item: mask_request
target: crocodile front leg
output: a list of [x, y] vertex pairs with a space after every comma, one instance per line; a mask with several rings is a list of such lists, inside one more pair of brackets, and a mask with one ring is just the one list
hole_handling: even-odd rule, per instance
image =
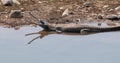
[[58, 33], [62, 33], [63, 31], [64, 30], [60, 27], [56, 27], [55, 31]]
[[89, 33], [90, 30], [88, 29], [81, 29], [80, 32], [80, 34], [84, 35]]

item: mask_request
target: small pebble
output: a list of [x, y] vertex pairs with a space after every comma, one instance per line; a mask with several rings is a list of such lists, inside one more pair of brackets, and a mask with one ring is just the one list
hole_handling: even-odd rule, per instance
[[91, 2], [85, 2], [83, 5], [86, 7], [91, 7], [93, 3]]
[[98, 14], [98, 19], [103, 19], [103, 16], [99, 15]]
[[115, 11], [120, 11], [120, 6], [119, 6], [115, 8]]

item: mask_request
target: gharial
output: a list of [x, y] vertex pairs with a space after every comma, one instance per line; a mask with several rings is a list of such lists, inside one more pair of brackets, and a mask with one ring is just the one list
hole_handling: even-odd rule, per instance
[[93, 33], [106, 32], [115, 31], [119, 31], [120, 30], [120, 26], [109, 26], [105, 27], [107, 26], [101, 26], [103, 27], [99, 26], [85, 25], [81, 23], [82, 24], [70, 23], [65, 24], [67, 23], [58, 24], [60, 23], [57, 24], [53, 23], [46, 22], [48, 21], [40, 20], [38, 19], [34, 16], [30, 13], [30, 15], [34, 17], [36, 19], [37, 19], [37, 21], [40, 23], [36, 23], [46, 31], [55, 31], [60, 33], [64, 32], [73, 33], [82, 33], [80, 34], [85, 33]]

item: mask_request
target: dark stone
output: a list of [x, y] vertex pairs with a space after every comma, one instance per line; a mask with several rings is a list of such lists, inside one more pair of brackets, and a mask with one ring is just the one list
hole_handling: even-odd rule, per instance
[[21, 10], [12, 10], [10, 14], [9, 13], [10, 18], [23, 18], [23, 14]]
[[74, 15], [74, 12], [71, 12], [68, 14], [73, 15]]
[[20, 5], [20, 2], [17, 0], [1, 0], [2, 5], [7, 6], [13, 6], [15, 4]]
[[13, 4], [13, 2], [12, 1], [8, 1], [5, 5], [4, 3], [4, 6], [12, 6]]
[[51, 18], [49, 19], [51, 20], [58, 20], [58, 18], [53, 17]]
[[105, 19], [112, 20], [120, 20], [120, 18], [116, 15], [109, 15], [105, 17], [107, 18]]
[[98, 19], [103, 19], [103, 16], [99, 15], [98, 14]]

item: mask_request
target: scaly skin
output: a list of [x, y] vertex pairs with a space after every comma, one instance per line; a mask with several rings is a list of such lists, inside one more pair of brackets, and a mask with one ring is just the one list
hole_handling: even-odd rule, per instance
[[90, 26], [86, 25], [81, 25], [77, 24], [77, 26], [75, 23], [69, 24], [51, 24], [46, 22], [46, 23], [42, 21], [41, 20], [42, 23], [40, 25], [44, 30], [49, 31], [63, 32], [77, 33], [85, 33], [83, 32], [92, 33], [105, 32], [115, 31], [119, 31], [120, 30], [120, 26], [112, 26], [104, 27], [96, 26], [92, 26], [88, 25]]

